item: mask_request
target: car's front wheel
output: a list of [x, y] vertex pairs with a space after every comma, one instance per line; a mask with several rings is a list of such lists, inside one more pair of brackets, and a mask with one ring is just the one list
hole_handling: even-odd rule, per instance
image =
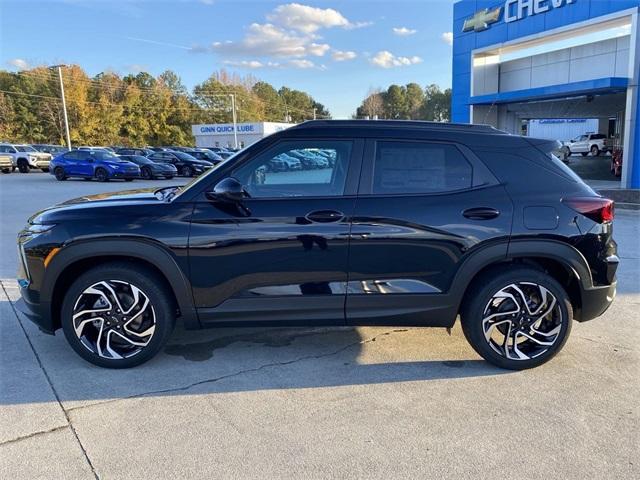
[[165, 345], [175, 324], [175, 313], [168, 290], [157, 275], [142, 266], [125, 262], [115, 262], [93, 268], [82, 275], [69, 288], [64, 298], [61, 313], [62, 325], [65, 337], [73, 349], [84, 359], [98, 366], [110, 368], [128, 368], [142, 364], [154, 356]]
[[499, 367], [516, 370], [520, 370], [538, 366], [548, 361], [562, 349], [570, 333], [573, 314], [569, 297], [560, 284], [553, 278], [544, 272], [533, 268], [523, 267], [505, 267], [477, 280], [466, 295], [468, 299], [461, 312], [461, 322], [465, 336], [476, 352], [489, 362]]
[[23, 159], [19, 159], [18, 162], [18, 168], [20, 173], [29, 173], [30, 168], [28, 163], [27, 160]]
[[97, 168], [95, 171], [95, 178], [100, 182], [105, 182], [109, 180], [109, 176], [107, 171], [105, 169], [101, 168]]
[[590, 150], [591, 155], [595, 157], [599, 156], [600, 155], [600, 151], [597, 145], [593, 145]]
[[149, 167], [142, 167], [141, 170], [141, 177], [146, 180], [150, 180], [154, 179], [154, 177]]

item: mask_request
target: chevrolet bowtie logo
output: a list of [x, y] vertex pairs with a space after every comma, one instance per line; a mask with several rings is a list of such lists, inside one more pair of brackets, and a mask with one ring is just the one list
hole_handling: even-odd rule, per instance
[[462, 32], [467, 32], [472, 30], [479, 32], [488, 29], [490, 24], [496, 23], [499, 19], [502, 11], [502, 6], [499, 6], [492, 10], [484, 9], [476, 12], [474, 16], [464, 21]]

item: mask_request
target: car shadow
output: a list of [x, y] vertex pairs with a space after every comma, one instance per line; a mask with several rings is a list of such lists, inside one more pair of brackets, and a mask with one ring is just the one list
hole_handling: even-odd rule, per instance
[[[442, 329], [368, 328], [364, 329], [347, 327], [322, 328], [228, 328], [188, 331], [178, 327], [165, 348], [156, 358], [136, 368], [125, 370], [102, 369], [85, 362], [72, 351], [61, 334], [51, 336], [41, 333], [21, 314], [20, 320], [42, 367], [58, 398], [69, 408], [125, 398], [182, 395], [192, 395], [269, 390], [299, 389], [389, 384], [404, 382], [443, 380], [500, 375], [514, 373], [496, 368], [481, 360], [467, 348], [468, 357], [460, 355], [460, 344], [464, 341], [459, 331], [449, 338]], [[25, 373], [8, 366], [3, 373], [5, 386], [15, 389], [11, 395], [0, 394], [0, 404], [6, 405], [55, 401], [44, 382], [39, 386], [26, 384], [24, 379], [10, 378]]]

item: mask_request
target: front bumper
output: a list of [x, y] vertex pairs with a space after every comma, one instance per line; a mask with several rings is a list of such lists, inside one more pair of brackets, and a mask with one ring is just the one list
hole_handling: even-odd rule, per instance
[[28, 302], [25, 298], [23, 288], [21, 288], [21, 298], [14, 303], [14, 307], [31, 321], [43, 332], [50, 335], [55, 335], [55, 331], [52, 327], [52, 323], [48, 314], [44, 314], [44, 312], [50, 312], [49, 305], [44, 305], [40, 303], [37, 304]]
[[120, 179], [136, 179], [140, 178], [140, 174], [137, 172], [115, 172], [111, 174], [111, 178]]

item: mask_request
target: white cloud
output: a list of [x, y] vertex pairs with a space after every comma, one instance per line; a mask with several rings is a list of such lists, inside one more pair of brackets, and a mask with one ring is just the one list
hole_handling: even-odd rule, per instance
[[451, 32], [444, 32], [443, 34], [442, 32], [441, 38], [445, 43], [451, 46], [453, 43], [453, 33]]
[[403, 26], [404, 27], [395, 27], [392, 29], [394, 34], [400, 36], [409, 36], [414, 34], [417, 33], [417, 30], [408, 28]]
[[16, 58], [7, 61], [7, 64], [19, 70], [25, 70], [29, 68], [30, 67], [29, 63], [25, 60], [20, 58]]
[[324, 9], [296, 3], [292, 3], [277, 6], [271, 13], [267, 15], [267, 20], [272, 23], [308, 34], [312, 34], [322, 28], [331, 28], [336, 27], [347, 28], [359, 28], [371, 24], [368, 22], [360, 22], [352, 23], [337, 10], [329, 8]]
[[352, 60], [356, 58], [357, 56], [356, 52], [352, 51], [345, 51], [335, 50], [332, 52], [332, 56], [333, 60], [338, 61], [343, 61]]
[[[331, 47], [327, 44], [320, 44], [312, 42], [308, 36], [300, 36], [292, 32], [288, 32], [272, 24], [264, 24], [254, 23], [249, 26], [245, 37], [239, 41], [214, 42], [211, 46], [211, 50], [222, 54], [260, 56], [290, 57], [323, 56]], [[191, 50], [195, 52], [203, 50], [197, 47]]]
[[323, 70], [326, 68], [323, 64], [319, 66], [310, 60], [304, 59], [293, 59], [283, 63], [268, 61], [266, 62], [258, 60], [229, 60], [222, 62], [226, 65], [234, 67], [250, 69], [277, 68], [285, 68], [308, 69], [317, 68]]
[[292, 67], [297, 68], [304, 69], [315, 68], [316, 66], [312, 61], [305, 59], [295, 59], [288, 62], [288, 65]]
[[420, 63], [423, 61], [420, 57], [416, 56], [409, 57], [397, 56], [388, 51], [379, 51], [375, 56], [370, 59], [370, 63], [376, 66], [383, 68], [390, 68], [395, 67], [408, 66]]

